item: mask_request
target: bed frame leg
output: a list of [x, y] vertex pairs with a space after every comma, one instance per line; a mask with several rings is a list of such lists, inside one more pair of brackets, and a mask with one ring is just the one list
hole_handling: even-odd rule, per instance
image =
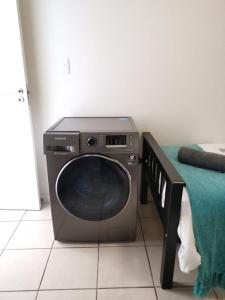
[[[164, 289], [171, 289], [173, 286], [173, 277], [175, 261], [176, 255], [177, 241], [170, 240], [170, 236], [166, 234], [165, 233], [164, 240], [163, 249], [161, 265], [161, 272], [160, 276], [161, 286]], [[174, 232], [175, 237], [178, 236]]]
[[162, 259], [161, 268], [161, 276], [160, 274], [161, 285], [163, 289], [169, 289], [173, 287], [173, 277], [177, 245], [177, 227], [179, 222], [180, 214], [181, 200], [183, 187], [182, 185], [172, 184], [170, 188], [169, 194], [170, 196], [170, 200], [167, 207], [168, 211], [166, 229], [164, 236], [163, 247]]

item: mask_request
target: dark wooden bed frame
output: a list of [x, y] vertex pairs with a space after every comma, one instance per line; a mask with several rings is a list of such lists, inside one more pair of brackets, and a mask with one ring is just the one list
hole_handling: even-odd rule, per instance
[[[143, 204], [147, 203], [147, 198], [148, 186], [150, 190], [164, 228], [163, 249], [161, 265], [161, 273], [160, 278], [162, 289], [169, 289], [173, 287], [173, 278], [174, 268], [178, 238], [177, 231], [180, 215], [182, 192], [185, 183], [179, 174], [170, 162], [156, 141], [150, 133], [146, 132], [142, 134], [142, 143], [143, 147], [142, 152], [141, 200]], [[161, 206], [162, 194], [166, 182], [165, 201], [164, 207]], [[161, 183], [159, 182], [161, 177]]]

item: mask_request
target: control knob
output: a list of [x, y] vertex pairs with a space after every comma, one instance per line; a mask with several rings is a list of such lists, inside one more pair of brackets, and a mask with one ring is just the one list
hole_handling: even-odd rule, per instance
[[90, 137], [89, 139], [88, 137], [87, 144], [90, 146], [96, 146], [97, 144], [97, 139], [94, 137]]

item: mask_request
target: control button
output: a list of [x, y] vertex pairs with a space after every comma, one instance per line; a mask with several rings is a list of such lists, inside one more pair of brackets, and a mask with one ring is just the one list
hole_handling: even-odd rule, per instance
[[97, 139], [94, 137], [90, 137], [89, 139], [88, 137], [87, 144], [90, 146], [96, 146], [97, 144]]

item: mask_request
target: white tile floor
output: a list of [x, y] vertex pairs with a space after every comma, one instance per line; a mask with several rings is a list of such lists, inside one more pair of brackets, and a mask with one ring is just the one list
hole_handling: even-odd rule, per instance
[[[60, 300], [97, 300], [183, 300], [194, 299], [192, 292], [192, 286], [195, 279], [196, 271], [189, 275], [182, 274], [176, 262], [174, 278], [175, 286], [172, 290], [162, 290], [159, 283], [160, 265], [162, 246], [162, 235], [163, 231], [159, 221], [153, 203], [139, 207], [139, 218], [137, 232], [137, 241], [128, 243], [113, 243], [77, 244], [54, 241], [52, 227], [50, 206], [45, 203], [41, 211], [0, 211], [0, 300]], [[216, 288], [206, 299], [225, 299], [225, 291]]]

